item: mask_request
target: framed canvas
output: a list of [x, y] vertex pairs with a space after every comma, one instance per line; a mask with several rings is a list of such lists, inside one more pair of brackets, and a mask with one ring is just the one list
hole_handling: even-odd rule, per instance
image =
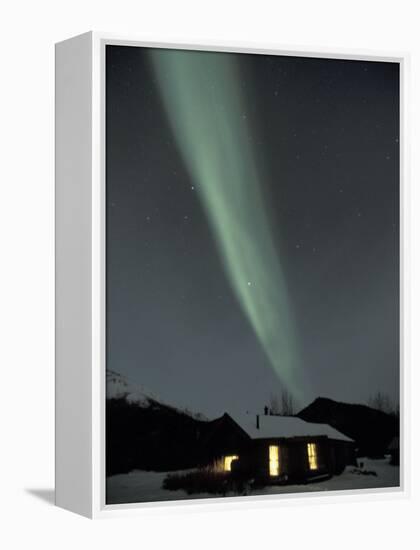
[[264, 505], [297, 499], [401, 497], [407, 493], [407, 369], [404, 354], [404, 239], [406, 188], [406, 56], [219, 44], [161, 44], [89, 32], [56, 45], [56, 504], [89, 517], [113, 515], [152, 505]]

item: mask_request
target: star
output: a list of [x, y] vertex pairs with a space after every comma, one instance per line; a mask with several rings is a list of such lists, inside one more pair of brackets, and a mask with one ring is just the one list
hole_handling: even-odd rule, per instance
[[252, 283], [249, 281], [247, 283], [248, 286], [251, 286]]

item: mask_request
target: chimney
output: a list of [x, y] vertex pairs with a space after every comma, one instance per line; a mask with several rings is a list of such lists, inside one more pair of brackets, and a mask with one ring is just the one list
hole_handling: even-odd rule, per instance
[[256, 428], [259, 429], [259, 414], [257, 414], [256, 417]]

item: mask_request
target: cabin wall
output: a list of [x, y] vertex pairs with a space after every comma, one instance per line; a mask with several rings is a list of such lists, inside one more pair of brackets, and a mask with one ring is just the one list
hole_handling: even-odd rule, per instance
[[[300, 438], [291, 442], [289, 448], [289, 455], [290, 459], [289, 474], [290, 478], [298, 481], [304, 479], [308, 479], [329, 473], [329, 442], [327, 438]], [[314, 443], [316, 446], [316, 452], [317, 468], [313, 470], [310, 469], [308, 453], [308, 443]]]
[[[289, 480], [299, 480], [316, 475], [328, 473], [328, 440], [325, 438], [297, 439], [277, 439], [264, 439], [252, 441], [248, 449], [240, 458], [241, 466], [241, 470], [251, 473], [257, 477], [276, 482], [280, 479]], [[269, 467], [269, 449], [270, 445], [275, 445], [279, 447], [279, 477], [274, 477], [270, 476]], [[307, 448], [309, 442], [317, 444], [318, 462], [319, 466], [317, 470], [311, 471], [309, 467]]]
[[202, 464], [210, 464], [224, 456], [233, 455], [247, 456], [251, 442], [250, 437], [233, 422], [228, 415], [224, 415], [222, 418], [214, 422], [214, 426], [210, 430], [210, 431], [200, 444], [201, 448], [200, 450], [201, 460]]
[[[269, 439], [253, 440], [240, 456], [240, 470], [268, 482], [276, 483], [280, 481], [299, 482], [325, 475], [332, 475], [341, 473], [347, 464], [355, 464], [353, 443], [348, 442], [331, 440], [326, 437], [309, 438]], [[280, 468], [279, 478], [270, 476], [269, 467], [269, 445], [275, 445], [279, 446]], [[310, 470], [307, 447], [308, 443], [316, 443], [317, 469]]]

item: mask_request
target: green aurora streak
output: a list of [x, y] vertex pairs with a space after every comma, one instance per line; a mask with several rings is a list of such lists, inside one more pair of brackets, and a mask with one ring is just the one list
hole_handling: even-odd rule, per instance
[[230, 282], [238, 300], [281, 383], [300, 401], [303, 389], [295, 334], [285, 280], [271, 232], [262, 193], [261, 181], [251, 140], [252, 132], [246, 114], [246, 104], [240, 85], [239, 67], [234, 56], [218, 53], [154, 49], [150, 53], [162, 100], [178, 146], [211, 225]]

